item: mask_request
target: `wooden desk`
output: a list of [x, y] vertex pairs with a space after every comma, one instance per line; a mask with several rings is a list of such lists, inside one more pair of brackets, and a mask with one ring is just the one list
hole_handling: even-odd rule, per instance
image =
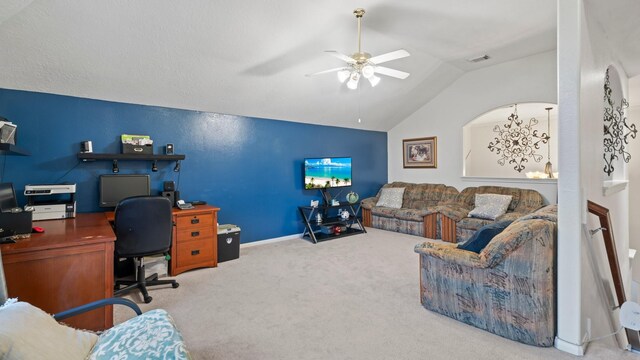
[[[32, 234], [31, 238], [19, 240], [14, 244], [6, 244], [0, 245], [9, 295], [30, 303], [52, 314], [100, 299], [113, 297], [113, 260], [115, 236], [109, 223], [101, 213], [78, 214], [75, 219], [39, 221], [34, 224], [45, 229], [45, 234]], [[95, 330], [107, 329], [113, 325], [113, 316], [112, 307], [108, 306], [64, 321], [74, 327]]]
[[[173, 231], [172, 245], [170, 251], [171, 259], [169, 262], [169, 275], [174, 276], [186, 271], [198, 268], [217, 266], [217, 214], [219, 208], [207, 205], [197, 205], [194, 209], [182, 210], [178, 208], [172, 208], [174, 226]], [[114, 212], [108, 212], [104, 214], [110, 223], [114, 221]]]

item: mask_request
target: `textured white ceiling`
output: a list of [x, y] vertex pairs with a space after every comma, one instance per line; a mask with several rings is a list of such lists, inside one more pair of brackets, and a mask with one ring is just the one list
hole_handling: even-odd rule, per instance
[[[375, 130], [389, 130], [435, 96], [466, 71], [554, 49], [556, 45], [556, 0], [413, 0], [397, 1], [309, 0], [217, 1], [135, 0], [3, 0], [0, 6], [0, 87], [53, 93], [100, 99]], [[403, 48], [412, 53], [410, 57], [387, 63], [388, 67], [411, 72], [406, 81], [385, 77], [375, 89], [362, 82], [359, 90], [352, 91], [339, 84], [334, 74], [308, 78], [304, 74], [341, 66], [341, 61], [322, 53], [325, 49], [349, 54], [356, 51], [356, 23], [352, 10], [363, 6], [367, 11], [363, 20], [363, 50], [375, 55]], [[468, 63], [464, 59], [489, 54], [493, 59], [479, 64]]]

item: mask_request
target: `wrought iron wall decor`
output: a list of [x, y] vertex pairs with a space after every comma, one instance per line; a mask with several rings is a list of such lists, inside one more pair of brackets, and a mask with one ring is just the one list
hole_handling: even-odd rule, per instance
[[503, 166], [507, 163], [514, 164], [514, 170], [521, 172], [525, 169], [524, 163], [528, 162], [530, 157], [536, 162], [540, 162], [544, 157], [536, 152], [540, 147], [540, 143], [546, 144], [551, 137], [546, 133], [538, 134], [538, 130], [533, 128], [540, 122], [536, 118], [532, 118], [526, 123], [518, 118], [517, 111], [517, 103], [513, 112], [508, 118], [509, 123], [502, 125], [497, 125], [493, 128], [493, 132], [498, 133], [493, 142], [490, 142], [488, 148], [493, 152], [501, 156], [497, 163]]
[[604, 91], [605, 108], [604, 111], [604, 157], [605, 165], [603, 169], [607, 176], [611, 176], [615, 169], [613, 165], [614, 161], [619, 159], [619, 154], [627, 164], [630, 160], [631, 156], [626, 147], [629, 141], [629, 137], [635, 139], [638, 131], [635, 124], [628, 124], [625, 112], [629, 105], [627, 100], [623, 97], [620, 101], [620, 106], [616, 106], [613, 98], [612, 100], [612, 91], [609, 76], [609, 69], [607, 69], [605, 78]]

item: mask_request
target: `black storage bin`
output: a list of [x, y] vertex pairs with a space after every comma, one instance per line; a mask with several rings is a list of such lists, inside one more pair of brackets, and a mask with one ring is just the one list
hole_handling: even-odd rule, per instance
[[123, 143], [122, 146], [122, 153], [125, 154], [133, 154], [148, 155], [152, 155], [153, 153], [153, 145], [150, 144], [146, 145], [139, 145], [127, 144]]
[[217, 245], [218, 263], [239, 258], [240, 242], [240, 232], [241, 230], [238, 226], [230, 224], [218, 225], [218, 243]]

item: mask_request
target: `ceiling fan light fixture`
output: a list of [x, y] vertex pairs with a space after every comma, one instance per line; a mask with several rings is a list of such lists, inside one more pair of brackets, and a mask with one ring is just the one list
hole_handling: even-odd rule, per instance
[[373, 88], [374, 87], [380, 82], [381, 78], [374, 75], [371, 76], [367, 78]]
[[347, 87], [352, 90], [353, 90], [357, 89], [359, 81], [360, 76], [359, 75], [357, 72], [353, 72], [355, 73], [352, 73], [351, 78], [347, 83]]
[[374, 76], [375, 70], [373, 66], [367, 64], [367, 65], [364, 66], [361, 71], [363, 76], [368, 79], [373, 76]]
[[344, 83], [346, 80], [350, 78], [351, 74], [350, 74], [349, 70], [342, 70], [337, 73], [338, 79], [341, 82], [339, 83]]

